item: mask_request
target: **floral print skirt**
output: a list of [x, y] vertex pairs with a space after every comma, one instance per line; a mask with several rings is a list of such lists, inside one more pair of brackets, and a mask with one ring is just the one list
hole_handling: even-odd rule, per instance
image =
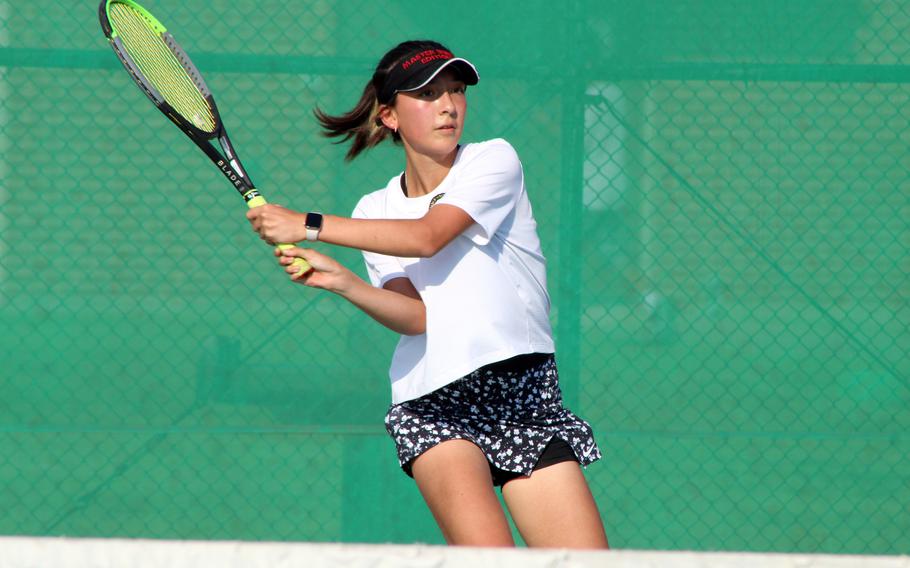
[[416, 457], [443, 441], [462, 438], [472, 442], [482, 450], [491, 466], [505, 471], [529, 475], [551, 439], [560, 438], [570, 446], [580, 464], [586, 466], [601, 457], [589, 424], [563, 407], [555, 359], [552, 354], [529, 354], [483, 367], [427, 395], [391, 406], [385, 418], [386, 429], [396, 444], [399, 462], [406, 474], [411, 475], [411, 464]]

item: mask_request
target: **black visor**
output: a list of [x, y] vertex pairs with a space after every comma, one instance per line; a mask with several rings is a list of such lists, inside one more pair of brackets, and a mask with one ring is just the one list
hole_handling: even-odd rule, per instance
[[436, 77], [443, 69], [450, 67], [455, 70], [461, 80], [467, 85], [476, 85], [479, 80], [479, 76], [473, 64], [462, 58], [457, 58], [449, 51], [442, 49], [425, 49], [406, 57], [391, 70], [383, 87], [378, 94], [379, 103], [386, 104], [391, 102], [396, 93], [412, 91], [422, 88]]

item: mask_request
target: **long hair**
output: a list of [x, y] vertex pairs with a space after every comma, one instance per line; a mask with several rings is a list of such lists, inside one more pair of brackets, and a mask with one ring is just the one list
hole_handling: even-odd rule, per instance
[[430, 40], [410, 40], [399, 44], [387, 52], [379, 61], [371, 79], [365, 86], [358, 102], [350, 111], [340, 115], [329, 115], [317, 107], [312, 111], [323, 130], [322, 135], [329, 138], [341, 138], [334, 143], [340, 144], [353, 140], [345, 158], [346, 161], [351, 161], [364, 151], [381, 143], [387, 138], [391, 137], [395, 143], [400, 143], [400, 135], [385, 126], [379, 116], [380, 105], [378, 94], [384, 86], [392, 69], [406, 56], [416, 51], [428, 49], [448, 49], [441, 44]]

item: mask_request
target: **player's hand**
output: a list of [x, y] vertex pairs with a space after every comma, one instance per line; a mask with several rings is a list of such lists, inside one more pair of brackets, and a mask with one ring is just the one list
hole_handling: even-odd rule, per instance
[[[293, 247], [282, 250], [275, 248], [275, 254], [278, 260], [293, 281], [309, 286], [328, 290], [337, 293], [341, 293], [349, 287], [356, 277], [352, 272], [332, 258], [315, 250], [298, 247]], [[308, 262], [313, 269], [307, 275], [299, 275], [297, 267], [291, 266], [296, 258], [302, 258]]]
[[259, 235], [261, 239], [272, 245], [279, 243], [295, 243], [306, 238], [306, 230], [305, 226], [306, 214], [302, 213], [274, 204], [267, 204], [247, 210], [246, 216], [252, 227]]

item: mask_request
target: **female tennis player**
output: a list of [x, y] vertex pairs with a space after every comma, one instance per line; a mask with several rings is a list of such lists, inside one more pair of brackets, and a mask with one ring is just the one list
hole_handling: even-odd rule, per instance
[[[310, 249], [297, 247], [275, 253], [295, 281], [341, 295], [383, 325], [402, 335], [391, 362], [392, 403], [386, 417], [386, 428], [395, 441], [401, 468], [413, 477], [449, 544], [484, 546], [514, 546], [509, 524], [493, 488], [500, 485], [505, 504], [528, 547], [607, 548], [602, 520], [581, 469], [600, 457], [590, 426], [562, 405], [550, 324], [545, 265], [518, 155], [509, 143], [501, 139], [460, 145], [467, 108], [466, 86], [478, 84], [476, 67], [434, 41], [405, 41], [383, 56], [356, 106], [344, 115], [332, 116], [314, 111], [327, 136], [351, 142], [348, 160], [389, 138], [404, 148], [405, 168], [384, 187], [361, 198], [351, 218], [293, 211], [273, 204], [255, 208], [246, 214], [254, 229], [267, 243], [318, 241], [362, 250], [371, 284], [327, 256]], [[307, 260], [314, 270], [302, 276], [289, 266], [296, 256]]]

